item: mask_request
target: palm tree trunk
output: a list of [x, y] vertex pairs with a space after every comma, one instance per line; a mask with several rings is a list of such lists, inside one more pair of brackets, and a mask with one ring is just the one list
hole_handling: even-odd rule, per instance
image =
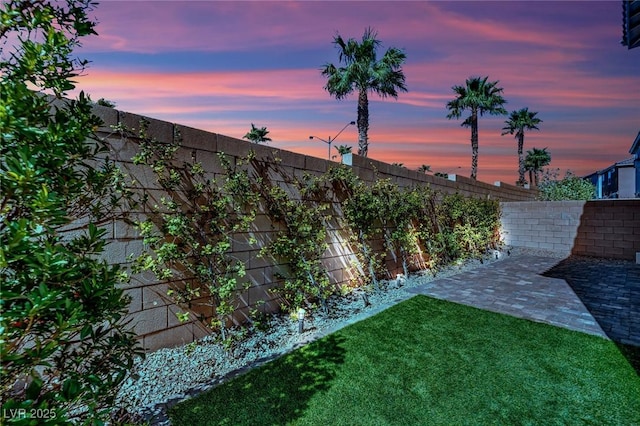
[[358, 136], [358, 155], [365, 157], [367, 157], [368, 151], [368, 136], [369, 120], [368, 101], [367, 90], [360, 90], [358, 98], [357, 116]]
[[477, 176], [478, 158], [478, 121], [477, 108], [472, 109], [471, 124], [471, 137], [472, 155], [471, 170], [471, 174], [470, 179], [476, 180]]
[[529, 180], [532, 185], [537, 186], [537, 178], [534, 185], [533, 173], [533, 170], [531, 169], [529, 169]]
[[518, 135], [518, 157], [519, 165], [518, 170], [519, 174], [518, 185], [520, 186], [524, 186], [526, 182], [525, 177], [524, 154], [523, 156], [524, 133], [519, 131]]

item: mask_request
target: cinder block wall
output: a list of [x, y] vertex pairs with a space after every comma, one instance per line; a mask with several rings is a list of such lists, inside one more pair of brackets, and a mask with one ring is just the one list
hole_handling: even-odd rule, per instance
[[[153, 207], [165, 194], [149, 167], [132, 164], [132, 157], [138, 152], [139, 142], [135, 137], [123, 139], [110, 127], [121, 123], [129, 129], [139, 129], [142, 118], [148, 122], [148, 136], [162, 143], [172, 142], [177, 129], [181, 135], [181, 146], [176, 155], [179, 160], [201, 162], [207, 175], [213, 178], [222, 176], [223, 171], [216, 155], [222, 151], [232, 162], [247, 155], [250, 149], [255, 151], [257, 161], [268, 166], [268, 175], [272, 183], [287, 187], [292, 194], [297, 192], [290, 187], [289, 177], [302, 177], [304, 173], [320, 175], [334, 162], [286, 151], [188, 127], [153, 119], [96, 105], [95, 111], [105, 122], [97, 134], [111, 147], [109, 155], [133, 181], [131, 190], [147, 196], [148, 202], [129, 212], [131, 220], [145, 220], [153, 211]], [[190, 342], [207, 334], [207, 330], [198, 322], [180, 323], [174, 314], [180, 310], [166, 298], [167, 283], [158, 283], [150, 273], [135, 275], [125, 289], [132, 298], [130, 313], [136, 332], [147, 349], [152, 350]], [[269, 290], [282, 283], [276, 278], [278, 269], [287, 266], [274, 264], [272, 260], [256, 256], [261, 247], [249, 244], [250, 237], [255, 237], [263, 245], [272, 240], [278, 230], [278, 225], [272, 223], [266, 214], [259, 214], [250, 233], [234, 235], [233, 256], [246, 263], [249, 288], [238, 291], [235, 319], [242, 321], [248, 314], [250, 308], [257, 306], [269, 312], [278, 309], [277, 301]], [[465, 195], [508, 201], [532, 200], [536, 192], [505, 184], [496, 186], [460, 177], [453, 181], [420, 173], [371, 159], [354, 156], [353, 170], [363, 181], [372, 182], [377, 178], [389, 178], [400, 186], [430, 185], [432, 189], [446, 193], [460, 192]], [[338, 228], [339, 221], [335, 220], [327, 238], [328, 248], [322, 261], [335, 285], [349, 282], [353, 274], [352, 262], [354, 255], [350, 250], [346, 231]], [[119, 219], [108, 226], [110, 238], [105, 255], [106, 260], [127, 267], [131, 255], [136, 256], [143, 250], [143, 245], [136, 229]], [[332, 207], [336, 215], [340, 215], [340, 205], [336, 201]], [[194, 313], [210, 314], [204, 307]]]
[[557, 251], [567, 255], [571, 254], [583, 210], [584, 201], [563, 201], [559, 202], [501, 202], [501, 219], [502, 229], [501, 234], [504, 242], [508, 245]]
[[566, 255], [570, 254], [597, 257], [635, 260], [635, 252], [640, 252], [640, 200], [595, 200], [591, 201], [527, 202], [501, 202], [502, 219], [502, 236], [505, 243], [509, 245], [558, 251]]
[[637, 252], [640, 252], [640, 199], [598, 200], [590, 201], [585, 204], [572, 253], [578, 255], [631, 260], [635, 260]]

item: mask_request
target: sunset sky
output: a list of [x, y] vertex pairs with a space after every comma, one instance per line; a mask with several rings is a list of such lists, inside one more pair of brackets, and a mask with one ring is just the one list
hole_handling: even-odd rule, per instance
[[[408, 58], [403, 68], [409, 92], [400, 94], [397, 100], [370, 96], [369, 157], [388, 162], [399, 162], [412, 169], [426, 163], [435, 171], [470, 175], [470, 129], [461, 127], [460, 120], [447, 120], [446, 102], [454, 98], [452, 88], [471, 76], [487, 76], [503, 87], [508, 111], [527, 107], [543, 120], [539, 132], [526, 133], [525, 149], [547, 147], [552, 156], [551, 166], [583, 175], [630, 157], [628, 151], [640, 128], [640, 49], [629, 50], [621, 44], [622, 7], [620, 1], [593, 2], [383, 1], [254, 2], [186, 1], [102, 1], [95, 11], [99, 36], [85, 39], [79, 55], [92, 63], [77, 85], [95, 100], [103, 97], [116, 103], [119, 109], [240, 138], [249, 130], [251, 123], [269, 128], [274, 147], [326, 158], [327, 145], [308, 136], [331, 137], [356, 117], [357, 93], [339, 102], [326, 93], [320, 69], [326, 62], [338, 63], [338, 51], [332, 43], [335, 34], [360, 39], [367, 26], [375, 28], [382, 43], [381, 56], [388, 47], [403, 48]], [[479, 181], [514, 183], [517, 178], [517, 146], [513, 135], [500, 136], [506, 117], [485, 116], [479, 122]], [[357, 147], [357, 129], [351, 125], [335, 142]]]

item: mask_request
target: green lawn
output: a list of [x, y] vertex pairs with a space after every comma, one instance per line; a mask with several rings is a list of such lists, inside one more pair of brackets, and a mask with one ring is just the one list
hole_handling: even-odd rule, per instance
[[281, 425], [464, 425], [492, 424], [499, 425], [538, 424], [640, 425], [640, 378], [612, 342], [601, 338], [422, 296], [417, 296], [375, 316], [341, 330], [197, 397], [179, 404], [169, 412], [173, 425]]

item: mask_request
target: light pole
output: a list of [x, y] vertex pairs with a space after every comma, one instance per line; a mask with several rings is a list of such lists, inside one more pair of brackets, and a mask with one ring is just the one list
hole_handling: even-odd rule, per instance
[[356, 123], [355, 121], [351, 121], [344, 126], [333, 138], [329, 137], [328, 140], [323, 139], [319, 137], [313, 135], [309, 136], [309, 139], [317, 139], [323, 142], [328, 144], [328, 159], [331, 160], [331, 145], [337, 138], [347, 127], [351, 125], [355, 125]]

